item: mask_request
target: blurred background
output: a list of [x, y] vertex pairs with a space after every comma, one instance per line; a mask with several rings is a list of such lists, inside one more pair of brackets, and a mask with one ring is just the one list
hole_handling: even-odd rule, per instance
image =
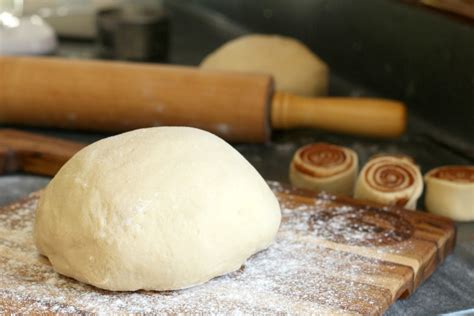
[[[469, 142], [474, 134], [474, 31], [474, 11], [471, 1], [417, 1], [361, 0], [355, 4], [348, 1], [307, 0], [295, 1], [219, 1], [205, 0], [183, 1], [142, 0], [136, 1], [102, 0], [0, 0], [0, 6], [4, 16], [1, 20], [5, 24], [7, 12], [24, 17], [38, 16], [52, 28], [59, 44], [50, 54], [88, 58], [109, 58], [196, 65], [209, 53], [225, 42], [246, 33], [273, 33], [294, 37], [302, 41], [330, 66], [332, 80], [330, 94], [345, 94], [347, 88], [353, 96], [364, 94], [363, 90], [408, 102], [410, 111], [421, 116], [441, 130]], [[30, 42], [36, 35], [39, 46], [55, 47], [39, 34], [29, 27]], [[120, 18], [109, 9], [114, 6], [126, 7], [125, 17]], [[114, 24], [123, 31], [114, 36]], [[12, 45], [3, 38], [0, 47]]]
[[[424, 172], [442, 164], [473, 164], [474, 157], [474, 26], [472, 1], [407, 1], [385, 0], [336, 1], [318, 0], [283, 1], [141, 0], [136, 1], [114, 0], [0, 0], [0, 54], [21, 55], [42, 55], [72, 58], [118, 60], [186, 65], [198, 65], [209, 54], [228, 41], [248, 33], [261, 33], [285, 35], [298, 39], [322, 59], [330, 69], [328, 95], [333, 96], [358, 97], [365, 96], [391, 98], [405, 102], [408, 108], [408, 131], [399, 138], [386, 140], [339, 134], [312, 129], [301, 129], [282, 132], [274, 130], [271, 143], [263, 146], [235, 144], [266, 178], [288, 182], [286, 166], [297, 146], [316, 140], [351, 146], [357, 150], [363, 164], [370, 155], [381, 152], [400, 152], [413, 156]], [[43, 128], [42, 132], [88, 141], [106, 136], [93, 131], [78, 133]]]

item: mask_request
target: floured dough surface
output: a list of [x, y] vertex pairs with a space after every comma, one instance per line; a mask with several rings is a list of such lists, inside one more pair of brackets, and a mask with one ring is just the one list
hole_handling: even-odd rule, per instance
[[207, 69], [239, 71], [270, 74], [274, 77], [276, 90], [300, 95], [309, 96], [326, 95], [327, 93], [329, 71], [327, 65], [307, 47], [299, 41], [290, 37], [286, 37], [273, 35], [254, 34], [240, 37], [225, 44], [205, 58], [201, 64], [201, 68]]
[[40, 252], [48, 257], [57, 272], [103, 289], [114, 290], [166, 290], [184, 288], [203, 283], [214, 277], [239, 269], [248, 257], [271, 244], [280, 224], [280, 209], [276, 198], [260, 175], [236, 150], [215, 135], [195, 128], [177, 127], [158, 127], [133, 131], [99, 141], [83, 149], [67, 162], [50, 183], [41, 197], [35, 219], [35, 241]]

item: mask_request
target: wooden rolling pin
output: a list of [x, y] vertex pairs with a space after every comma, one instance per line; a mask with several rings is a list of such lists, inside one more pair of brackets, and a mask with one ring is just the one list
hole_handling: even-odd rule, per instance
[[133, 63], [75, 60], [55, 58], [0, 57], [0, 123], [118, 132], [137, 128], [164, 125], [178, 125], [193, 126], [211, 131], [230, 141], [255, 142], [267, 141], [270, 136], [270, 127], [277, 128], [312, 127], [347, 133], [379, 137], [394, 137], [403, 133], [406, 123], [406, 108], [399, 102], [381, 99], [327, 98], [308, 98], [273, 92], [273, 82], [271, 76], [263, 75], [200, 70], [188, 67], [156, 65]]

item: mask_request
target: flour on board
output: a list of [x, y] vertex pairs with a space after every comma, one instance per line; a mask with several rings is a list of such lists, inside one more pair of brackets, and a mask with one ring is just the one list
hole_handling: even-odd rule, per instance
[[[129, 313], [144, 312], [170, 312], [249, 313], [253, 312], [266, 313], [279, 312], [333, 314], [363, 314], [384, 312], [375, 302], [391, 300], [391, 292], [377, 285], [380, 266], [378, 260], [323, 247], [314, 241], [322, 235], [329, 240], [333, 239], [349, 244], [357, 244], [377, 233], [369, 230], [357, 232], [357, 228], [353, 227], [345, 234], [345, 228], [351, 221], [343, 216], [328, 224], [325, 218], [313, 218], [326, 205], [324, 201], [318, 200], [314, 203], [294, 208], [282, 204], [283, 218], [281, 227], [273, 246], [251, 257], [240, 270], [212, 280], [205, 284], [184, 290], [165, 292], [139, 291], [135, 292], [109, 292], [92, 287], [55, 273], [47, 259], [38, 254], [33, 241], [32, 232], [37, 195], [33, 195], [27, 202], [11, 206], [0, 213], [0, 313], [11, 311], [24, 313], [33, 312], [59, 312], [64, 313], [87, 312], [125, 312]], [[348, 205], [334, 210], [343, 214], [351, 211]], [[391, 269], [391, 264], [386, 264], [384, 269]], [[138, 212], [145, 205], [139, 205]], [[359, 282], [362, 275], [365, 282]], [[385, 251], [383, 247], [378, 251]]]

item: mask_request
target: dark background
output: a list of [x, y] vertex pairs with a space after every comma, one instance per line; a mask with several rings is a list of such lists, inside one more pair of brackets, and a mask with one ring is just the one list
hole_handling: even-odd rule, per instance
[[250, 0], [229, 1], [213, 0], [194, 0], [193, 3], [206, 6], [226, 15], [254, 32], [275, 33], [292, 36], [300, 39], [329, 64], [332, 72], [349, 80], [368, 87], [386, 96], [403, 100], [408, 104], [411, 111], [421, 115], [434, 124], [450, 133], [463, 138], [472, 144], [474, 133], [474, 22], [399, 1], [377, 0], [301, 0], [297, 1], [279, 0], [254, 1]]

